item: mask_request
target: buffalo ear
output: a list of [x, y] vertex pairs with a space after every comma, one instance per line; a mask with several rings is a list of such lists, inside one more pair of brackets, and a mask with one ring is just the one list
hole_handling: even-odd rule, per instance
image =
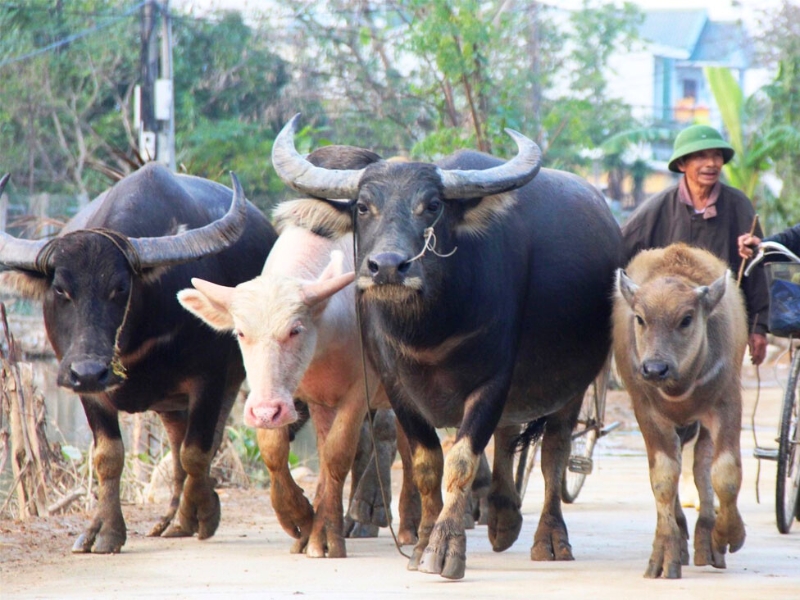
[[728, 271], [709, 286], [701, 286], [696, 289], [696, 293], [708, 315], [714, 310], [724, 296], [726, 291], [729, 277]]
[[622, 268], [616, 270], [616, 289], [618, 294], [623, 297], [629, 306], [633, 309], [634, 301], [634, 297], [639, 288], [639, 286], [630, 279]]
[[457, 226], [458, 231], [468, 235], [479, 237], [486, 235], [489, 229], [495, 221], [500, 220], [510, 212], [517, 203], [517, 196], [513, 193], [509, 192], [483, 197], [476, 201], [463, 201], [464, 213], [461, 221]]
[[49, 287], [49, 283], [47, 279], [44, 275], [30, 271], [12, 269], [4, 272], [0, 273], [0, 289], [10, 294], [39, 301], [43, 300], [46, 293]]
[[192, 284], [196, 287], [182, 290], [178, 293], [178, 300], [183, 307], [210, 326], [219, 331], [229, 331], [234, 329], [234, 321], [229, 309], [231, 304], [234, 288], [219, 285], [196, 278], [192, 278]]
[[293, 225], [313, 232], [323, 237], [334, 239], [341, 237], [353, 231], [353, 223], [350, 203], [335, 202], [314, 198], [306, 198], [281, 202], [273, 211], [273, 219], [276, 230], [279, 234], [288, 226]]

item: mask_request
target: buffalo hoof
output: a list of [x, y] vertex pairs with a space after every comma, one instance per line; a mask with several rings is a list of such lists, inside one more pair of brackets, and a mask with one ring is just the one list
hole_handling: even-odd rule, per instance
[[523, 519], [517, 503], [504, 496], [490, 495], [488, 499], [488, 516], [487, 520], [489, 540], [495, 552], [501, 552], [511, 547], [518, 538], [522, 525]]
[[192, 534], [196, 533], [201, 540], [212, 537], [216, 531], [220, 521], [221, 514], [219, 497], [213, 488], [214, 479], [209, 477], [201, 478], [189, 476], [186, 482], [178, 513], [181, 530]]
[[570, 561], [574, 560], [565, 524], [560, 520], [550, 516], [543, 515], [534, 537], [534, 543], [530, 555], [532, 560], [537, 561]]
[[712, 534], [713, 547], [716, 552], [724, 555], [727, 549], [732, 553], [739, 551], [743, 546], [746, 538], [744, 524], [738, 511], [735, 508], [727, 512], [721, 511], [716, 521]]
[[644, 577], [652, 579], [662, 577], [668, 579], [677, 579], [681, 578], [681, 541], [676, 527], [675, 535], [671, 536], [657, 534], [653, 544], [653, 548]]
[[304, 553], [308, 543], [308, 537], [301, 537], [294, 542], [290, 548], [290, 554], [300, 554]]
[[175, 538], [190, 537], [193, 535], [192, 532], [187, 531], [182, 528], [179, 523], [174, 523], [169, 526], [161, 535], [161, 537], [170, 538]]
[[168, 534], [170, 527], [177, 512], [179, 504], [176, 502], [175, 507], [170, 509], [168, 513], [159, 519], [159, 521], [155, 524], [147, 535], [149, 537], [158, 537], [162, 536], [167, 537], [179, 537], [177, 536]]
[[306, 549], [306, 555], [311, 558], [346, 558], [346, 547], [344, 537], [339, 533], [341, 530], [341, 523], [338, 524], [332, 523], [315, 528], [308, 542]]
[[379, 531], [379, 526], [374, 524], [358, 522], [348, 517], [345, 519], [344, 530], [346, 538], [373, 538], [378, 537]]
[[126, 541], [126, 531], [124, 521], [121, 526], [114, 527], [99, 519], [95, 519], [91, 525], [77, 538], [71, 549], [72, 553], [76, 553], [115, 554], [120, 552], [122, 547]]
[[670, 562], [665, 565], [660, 562], [655, 561], [651, 558], [644, 575], [645, 578], [654, 579], [658, 578], [662, 576], [666, 579], [680, 579], [682, 575], [681, 570], [682, 568], [680, 563], [674, 561]]
[[432, 532], [429, 542], [422, 555], [418, 570], [423, 573], [438, 574], [447, 579], [460, 579], [464, 577], [466, 565], [466, 537], [462, 528], [457, 528], [452, 520], [447, 519], [441, 523], [437, 523]]
[[379, 496], [367, 500], [363, 498], [355, 498], [351, 503], [348, 513], [349, 517], [358, 522], [368, 524], [373, 524], [379, 527], [385, 527], [389, 525], [390, 518], [388, 512]]
[[410, 546], [418, 543], [417, 528], [414, 526], [405, 525], [401, 522], [400, 528], [397, 534], [398, 543], [402, 546]]
[[412, 571], [418, 571], [420, 564], [424, 551], [424, 547], [418, 544], [414, 549], [407, 565], [407, 570]]

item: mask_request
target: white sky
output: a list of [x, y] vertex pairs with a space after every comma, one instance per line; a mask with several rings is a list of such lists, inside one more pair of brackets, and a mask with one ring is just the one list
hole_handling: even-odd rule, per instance
[[[731, 20], [739, 18], [747, 18], [760, 8], [779, 5], [781, 0], [633, 0], [633, 3], [638, 5], [644, 9], [657, 9], [704, 8], [708, 9], [711, 18], [717, 20]], [[193, 6], [197, 9], [202, 10], [218, 8], [259, 9], [269, 5], [270, 1], [258, 0], [170, 0], [170, 5], [176, 7], [184, 7]], [[543, 0], [547, 3], [558, 5], [567, 8], [578, 8], [581, 4], [581, 0]]]

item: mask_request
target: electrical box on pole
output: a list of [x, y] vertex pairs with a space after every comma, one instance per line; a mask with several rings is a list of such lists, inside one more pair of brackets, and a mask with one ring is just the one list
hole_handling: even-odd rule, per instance
[[[166, 0], [160, 5], [154, 0], [145, 0], [142, 10], [141, 55], [141, 81], [135, 101], [135, 120], [139, 133], [139, 151], [144, 161], [158, 160], [174, 171], [176, 167], [174, 144], [174, 101], [173, 88], [171, 22]], [[156, 26], [159, 12], [162, 18], [160, 54]]]

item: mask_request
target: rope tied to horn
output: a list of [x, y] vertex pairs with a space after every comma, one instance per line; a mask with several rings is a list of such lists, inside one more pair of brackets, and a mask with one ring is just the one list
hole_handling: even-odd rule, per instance
[[122, 321], [116, 330], [111, 365], [112, 372], [123, 380], [127, 379], [127, 371], [121, 359], [120, 338], [129, 317], [133, 291], [133, 276], [141, 277], [143, 272], [139, 255], [127, 236], [119, 232], [104, 228], [91, 228], [78, 230], [50, 240], [38, 253], [35, 260], [36, 271], [47, 276], [50, 272], [49, 263], [61, 240], [74, 235], [87, 233], [100, 235], [111, 242], [124, 256], [132, 272], [129, 285], [128, 296]]

